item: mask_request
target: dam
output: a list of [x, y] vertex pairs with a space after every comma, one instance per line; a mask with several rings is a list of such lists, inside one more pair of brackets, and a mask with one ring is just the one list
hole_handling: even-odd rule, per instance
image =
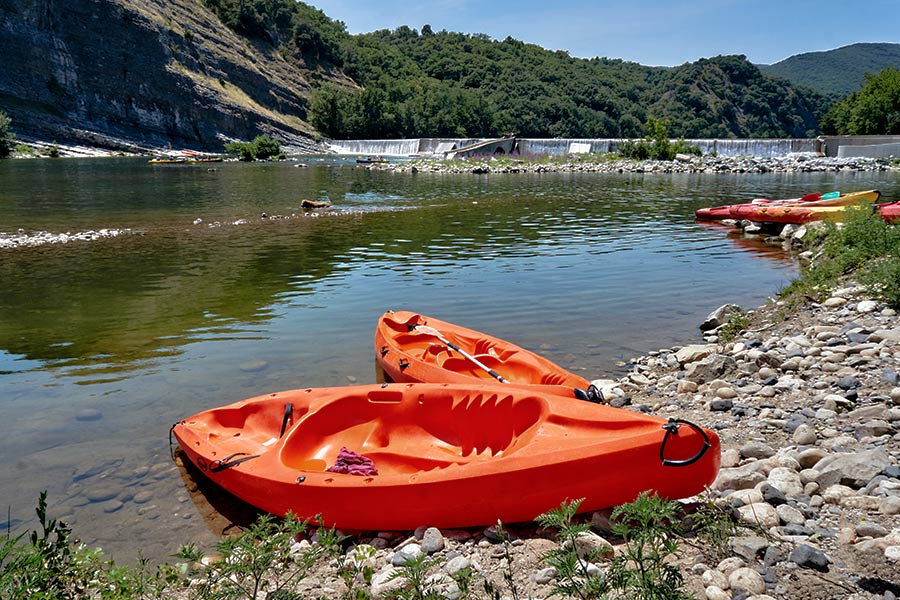
[[[447, 158], [481, 155], [555, 155], [616, 152], [619, 145], [628, 140], [617, 138], [578, 139], [574, 138], [522, 138], [507, 136], [500, 138], [422, 138], [367, 140], [332, 140], [328, 143], [332, 152], [344, 155], [371, 155], [391, 157], [424, 157]], [[749, 156], [768, 158], [783, 157], [795, 154], [814, 154], [822, 156], [843, 157], [860, 156], [883, 157], [900, 155], [900, 136], [820, 136], [815, 138], [743, 139], [685, 139], [686, 144], [699, 148], [704, 155], [713, 154], [726, 157]]]

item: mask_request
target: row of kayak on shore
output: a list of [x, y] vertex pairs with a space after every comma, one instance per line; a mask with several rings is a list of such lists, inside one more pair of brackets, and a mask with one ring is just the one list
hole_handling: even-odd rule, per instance
[[812, 193], [799, 198], [775, 200], [765, 199], [755, 199], [749, 202], [698, 209], [695, 214], [697, 220], [712, 221], [719, 221], [728, 219], [745, 220], [761, 223], [800, 224], [821, 220], [837, 222], [843, 221], [847, 211], [854, 208], [873, 211], [889, 222], [900, 221], [900, 202], [878, 204], [881, 194], [877, 189], [843, 194], [837, 191], [822, 193]]
[[264, 395], [200, 413], [176, 423], [171, 430], [188, 460], [216, 484], [255, 507], [277, 515], [291, 513], [302, 518], [320, 517], [325, 525], [354, 530], [411, 530], [420, 526], [463, 527], [529, 521], [566, 501], [582, 499], [581, 510], [590, 511], [626, 503], [648, 489], [665, 498], [678, 499], [698, 494], [716, 478], [720, 462], [720, 443], [715, 433], [684, 420], [660, 418], [604, 405], [602, 395], [589, 381], [524, 348], [480, 332], [407, 311], [387, 311], [378, 321], [375, 336], [375, 356], [392, 383], [293, 390]]

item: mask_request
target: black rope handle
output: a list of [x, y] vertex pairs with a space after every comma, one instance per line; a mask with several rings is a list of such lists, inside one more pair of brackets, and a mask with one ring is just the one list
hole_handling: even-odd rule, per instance
[[[217, 473], [229, 468], [233, 467], [250, 460], [259, 457], [259, 455], [250, 455], [244, 452], [238, 452], [221, 459], [210, 462], [209, 468], [210, 472]], [[235, 458], [240, 456], [242, 458]]]
[[[680, 419], [670, 418], [668, 422], [662, 427], [666, 432], [661, 445], [659, 455], [662, 462], [663, 466], [668, 466], [681, 467], [690, 465], [701, 459], [711, 446], [709, 438], [705, 431], [697, 425], [686, 420]], [[680, 424], [685, 424], [701, 435], [704, 440], [704, 444], [698, 453], [694, 456], [690, 458], [682, 460], [674, 460], [666, 459], [664, 455], [666, 444], [670, 435], [677, 435], [679, 430]]]

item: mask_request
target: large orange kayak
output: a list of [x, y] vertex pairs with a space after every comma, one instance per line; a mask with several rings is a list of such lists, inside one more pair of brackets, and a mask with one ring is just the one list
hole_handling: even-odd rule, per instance
[[529, 521], [566, 500], [585, 498], [580, 510], [590, 511], [632, 501], [642, 492], [650, 489], [669, 500], [697, 495], [716, 478], [720, 462], [720, 443], [715, 433], [684, 421], [664, 419], [542, 392], [539, 388], [474, 384], [393, 384], [295, 390], [269, 394], [199, 413], [174, 425], [173, 433], [188, 459], [216, 484], [255, 507], [277, 515], [291, 514], [310, 519], [320, 515], [326, 525], [359, 530], [410, 530], [420, 526], [459, 527]]
[[519, 385], [556, 386], [555, 393], [593, 401], [602, 401], [602, 395], [587, 379], [572, 373], [542, 356], [509, 342], [474, 330], [409, 311], [387, 311], [378, 321], [375, 336], [375, 348], [377, 358], [388, 377], [395, 382], [456, 383], [498, 382]]
[[712, 220], [721, 220], [733, 218], [731, 212], [733, 208], [741, 206], [760, 204], [802, 204], [822, 201], [823, 199], [828, 200], [841, 196], [839, 192], [830, 192], [825, 194], [817, 193], [813, 193], [797, 198], [776, 200], [772, 200], [764, 198], [758, 198], [748, 202], [701, 208], [695, 211], [695, 216], [697, 220], [711, 221]]

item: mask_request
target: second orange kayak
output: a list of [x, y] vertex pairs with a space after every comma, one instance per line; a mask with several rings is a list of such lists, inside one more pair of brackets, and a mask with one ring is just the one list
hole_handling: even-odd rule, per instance
[[603, 401], [602, 393], [585, 378], [570, 372], [540, 355], [514, 344], [478, 331], [408, 311], [388, 311], [379, 319], [375, 336], [376, 357], [387, 375], [395, 382], [446, 383], [459, 383], [488, 382], [521, 386], [556, 386], [555, 393], [597, 402]]

